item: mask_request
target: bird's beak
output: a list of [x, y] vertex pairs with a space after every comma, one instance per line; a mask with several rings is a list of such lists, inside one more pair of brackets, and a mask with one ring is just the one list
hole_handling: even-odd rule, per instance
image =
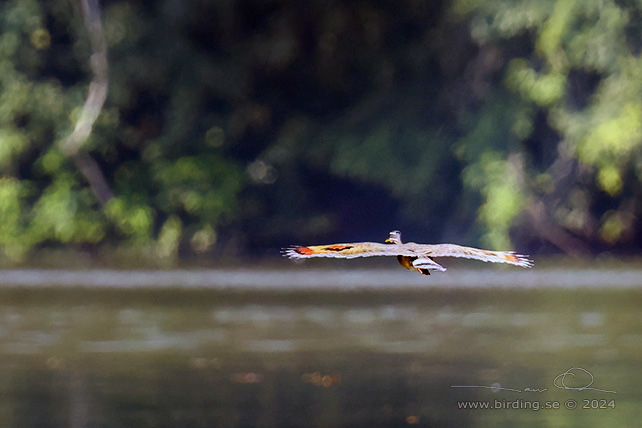
[[386, 243], [391, 243], [390, 238], [389, 238], [384, 241]]

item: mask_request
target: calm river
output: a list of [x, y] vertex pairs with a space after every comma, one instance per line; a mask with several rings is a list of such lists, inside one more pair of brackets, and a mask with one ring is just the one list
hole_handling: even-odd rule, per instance
[[322, 270], [295, 266], [292, 270], [76, 271], [48, 270], [0, 270], [0, 426], [5, 427], [464, 427], [612, 427], [639, 426], [642, 413], [642, 271], [499, 270], [485, 266], [478, 271], [462, 270], [424, 277], [401, 270]]

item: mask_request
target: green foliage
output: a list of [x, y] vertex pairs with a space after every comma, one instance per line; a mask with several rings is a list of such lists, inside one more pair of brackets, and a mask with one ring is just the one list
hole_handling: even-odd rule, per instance
[[[16, 261], [24, 259], [30, 249], [40, 245], [99, 245], [112, 242], [145, 249], [155, 245], [160, 258], [175, 256], [182, 234], [180, 225], [183, 221], [194, 225], [186, 228], [198, 249], [211, 248], [215, 235], [213, 231], [223, 214], [232, 214], [243, 179], [242, 168], [220, 151], [221, 132], [209, 131], [207, 145], [181, 144], [184, 139], [203, 140], [207, 133], [196, 124], [198, 104], [197, 81], [185, 79], [173, 87], [166, 86], [176, 58], [159, 67], [158, 58], [145, 57], [145, 48], [137, 43], [140, 39], [155, 37], [152, 27], [144, 27], [155, 19], [126, 2], [113, 3], [105, 12], [105, 30], [114, 59], [125, 53], [121, 63], [114, 61], [110, 86], [110, 102], [101, 113], [92, 136], [84, 149], [96, 154], [116, 195], [102, 208], [72, 161], [60, 149], [60, 142], [71, 132], [80, 113], [91, 76], [87, 72], [91, 53], [82, 21], [68, 2], [51, 2], [44, 5], [34, 1], [4, 2], [0, 16], [0, 171], [0, 198], [2, 226], [0, 248], [5, 256]], [[155, 143], [141, 133], [158, 124], [145, 119], [145, 108], [140, 119], [125, 116], [137, 103], [140, 85], [129, 80], [139, 78], [150, 90], [169, 98], [169, 124]], [[210, 129], [221, 130], [216, 118], [209, 118]], [[152, 74], [164, 78], [150, 86]], [[133, 156], [137, 161], [119, 154], [124, 150]]]
[[4, 255], [12, 260], [19, 260], [30, 247], [30, 242], [25, 242], [24, 238], [28, 235], [26, 231], [26, 222], [21, 214], [25, 211], [23, 200], [26, 192], [25, 185], [17, 180], [10, 178], [2, 178], [0, 181], [0, 244]]
[[522, 211], [525, 203], [525, 199], [522, 191], [524, 187], [518, 158], [505, 160], [499, 152], [485, 152], [480, 158], [465, 169], [463, 175], [464, 183], [480, 192], [483, 196], [485, 201], [479, 210], [479, 219], [486, 227], [487, 232], [482, 236], [485, 244], [495, 248], [509, 248], [511, 244], [509, 233], [513, 221]]
[[[633, 223], [631, 219], [638, 215], [639, 203], [640, 174], [631, 175], [631, 171], [639, 171], [642, 152], [642, 92], [641, 81], [642, 63], [639, 59], [640, 39], [632, 36], [639, 32], [640, 5], [610, 1], [557, 1], [546, 10], [542, 8], [543, 2], [481, 1], [455, 2], [455, 10], [471, 19], [473, 35], [476, 21], [490, 23], [478, 39], [481, 46], [512, 43], [517, 35], [524, 34], [535, 38], [534, 50], [507, 60], [505, 85], [521, 102], [534, 107], [524, 110], [531, 118], [513, 117], [514, 129], [529, 129], [528, 124], [535, 123], [536, 115], [545, 115], [547, 124], [542, 128], [513, 134], [522, 141], [536, 143], [537, 158], [549, 160], [542, 162], [533, 157], [520, 173], [526, 186], [518, 186], [523, 213], [529, 213], [535, 228], [548, 228], [547, 233], [562, 236], [568, 232], [590, 244], [631, 244]], [[490, 223], [483, 208], [479, 219], [488, 226], [489, 233], [496, 233], [502, 228]], [[503, 206], [506, 211], [518, 215], [507, 200]], [[493, 193], [486, 193], [486, 206], [490, 206]], [[503, 187], [497, 175], [494, 187]], [[533, 208], [543, 202], [545, 211]], [[563, 247], [568, 252], [578, 248]]]
[[182, 225], [180, 219], [176, 216], [171, 216], [164, 224], [161, 229], [156, 247], [156, 253], [161, 259], [176, 258], [182, 233]]
[[123, 198], [115, 197], [108, 202], [105, 208], [106, 213], [111, 220], [117, 227], [120, 232], [132, 240], [136, 243], [145, 244], [152, 236], [152, 232], [153, 220], [152, 211], [146, 204], [130, 200]]
[[81, 154], [92, 157], [114, 196], [103, 206], [74, 161], [60, 148], [82, 111], [91, 77], [89, 38], [77, 7], [66, 1], [13, 0], [0, 4], [0, 253], [12, 260], [24, 260], [32, 248], [64, 246], [91, 248], [121, 245], [168, 261], [182, 254], [282, 246], [286, 239], [310, 239], [332, 234], [375, 237], [393, 227], [414, 229], [416, 239], [464, 239], [498, 248], [513, 247], [511, 237], [518, 233], [524, 246], [550, 243], [572, 253], [581, 246], [599, 248], [639, 247], [632, 238], [639, 231], [642, 165], [642, 45], [641, 4], [608, 0], [458, 0], [438, 2], [355, 3], [299, 2], [155, 2], [114, 1], [104, 4], [103, 19], [109, 59], [109, 97]]

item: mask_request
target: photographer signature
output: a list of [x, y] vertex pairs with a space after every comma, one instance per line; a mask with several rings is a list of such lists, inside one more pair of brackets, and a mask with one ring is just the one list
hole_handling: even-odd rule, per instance
[[[594, 376], [586, 369], [579, 367], [572, 367], [555, 377], [553, 384], [557, 389], [568, 390], [583, 391], [588, 390], [605, 393], [617, 393], [616, 391], [601, 389], [592, 387], [594, 380]], [[477, 388], [490, 389], [496, 392], [503, 390], [521, 393], [524, 392], [544, 392], [548, 390], [548, 388], [535, 388], [527, 387], [522, 389], [502, 387], [498, 382], [490, 386], [480, 385], [452, 385], [451, 388]], [[566, 384], [568, 378], [569, 382], [571, 378], [576, 378], [578, 375], [586, 377], [586, 383], [582, 386], [570, 386]]]

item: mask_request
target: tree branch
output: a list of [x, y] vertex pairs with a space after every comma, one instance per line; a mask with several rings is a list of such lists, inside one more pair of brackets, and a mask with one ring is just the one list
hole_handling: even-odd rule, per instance
[[76, 165], [90, 185], [93, 192], [103, 206], [114, 195], [97, 163], [88, 155], [81, 155], [79, 151], [91, 134], [95, 122], [102, 110], [108, 92], [107, 59], [107, 45], [102, 26], [98, 0], [81, 0], [84, 22], [89, 34], [92, 53], [90, 60], [93, 77], [89, 87], [88, 95], [73, 132], [62, 142], [62, 150], [68, 156], [73, 158]]

